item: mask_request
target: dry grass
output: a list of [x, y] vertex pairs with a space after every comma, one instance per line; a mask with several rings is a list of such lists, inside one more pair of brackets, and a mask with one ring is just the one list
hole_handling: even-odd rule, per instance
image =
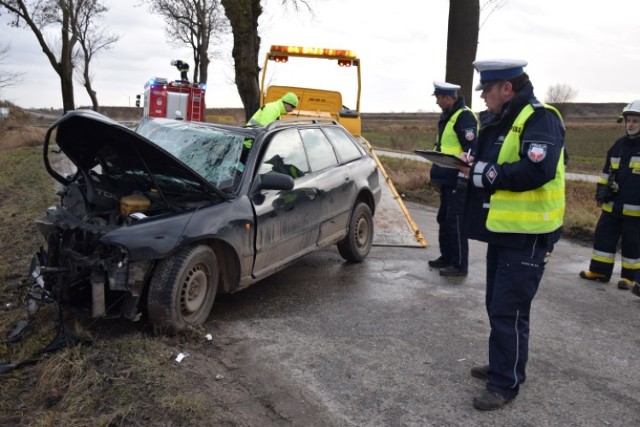
[[439, 193], [437, 188], [429, 183], [429, 179], [430, 165], [425, 163], [411, 160], [380, 156], [380, 160], [399, 194], [404, 198], [416, 202], [426, 204], [432, 206], [437, 206], [439, 202]]
[[564, 227], [564, 236], [586, 243], [592, 242], [594, 230], [601, 211], [601, 208], [596, 205], [595, 198], [595, 188], [596, 184], [582, 181], [566, 181], [566, 209]]
[[[592, 242], [593, 234], [601, 209], [597, 207], [594, 200], [595, 184], [581, 181], [566, 181], [566, 208], [563, 237], [583, 242]], [[429, 183], [429, 165], [417, 161], [380, 156], [380, 160], [399, 193], [408, 200], [436, 207], [439, 203], [439, 194], [436, 188]]]

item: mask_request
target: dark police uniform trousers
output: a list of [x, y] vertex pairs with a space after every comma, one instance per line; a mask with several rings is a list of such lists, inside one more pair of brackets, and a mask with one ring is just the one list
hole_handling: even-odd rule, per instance
[[[529, 318], [532, 301], [536, 293], [544, 271], [545, 255], [549, 248], [547, 235], [533, 235], [527, 237], [524, 247], [516, 248], [493, 244], [487, 245], [487, 267], [486, 308], [491, 324], [491, 331], [489, 339], [489, 355], [491, 380], [486, 388], [511, 398], [518, 394], [519, 385], [527, 379], [525, 369], [528, 357]], [[505, 394], [505, 390], [512, 391]]]
[[436, 219], [439, 226], [438, 238], [440, 250], [442, 257], [447, 260], [456, 267], [466, 269], [468, 266], [468, 251], [469, 253], [468, 239], [463, 234], [463, 226], [464, 194], [460, 194], [456, 187], [446, 186], [441, 186], [440, 191], [440, 205]]

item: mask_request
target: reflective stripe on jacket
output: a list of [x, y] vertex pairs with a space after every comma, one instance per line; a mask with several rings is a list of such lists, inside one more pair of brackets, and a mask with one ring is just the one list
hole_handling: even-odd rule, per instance
[[640, 193], [637, 188], [640, 187], [640, 139], [626, 136], [617, 140], [612, 147], [608, 150], [605, 165], [600, 178], [597, 183], [598, 187], [604, 186], [608, 186], [613, 182], [617, 189], [612, 192], [611, 199], [602, 205], [603, 211], [610, 213], [616, 216], [621, 216], [627, 219], [640, 219]]
[[[506, 190], [497, 190], [491, 195], [490, 204], [486, 225], [487, 229], [494, 232], [507, 233], [540, 234], [554, 231], [561, 227], [565, 210], [564, 169], [564, 153], [562, 152], [556, 167], [555, 178], [542, 186], [532, 190], [520, 192], [514, 192]], [[520, 137], [527, 119], [536, 111], [530, 103], [518, 115], [506, 136], [500, 151], [497, 162], [499, 164], [515, 162], [520, 159], [519, 153], [521, 145]], [[545, 104], [544, 107], [553, 111], [560, 117], [559, 111]]]

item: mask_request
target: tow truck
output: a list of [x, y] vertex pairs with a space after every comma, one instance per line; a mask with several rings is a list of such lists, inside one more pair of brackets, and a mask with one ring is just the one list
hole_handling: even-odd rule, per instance
[[[313, 117], [330, 118], [337, 121], [362, 143], [377, 163], [383, 182], [388, 185], [382, 185], [382, 197], [374, 218], [376, 230], [373, 244], [379, 246], [410, 246], [426, 247], [427, 243], [412, 218], [370, 143], [362, 136], [361, 127], [360, 97], [361, 93], [361, 61], [352, 50], [280, 45], [272, 45], [266, 54], [260, 86], [260, 107], [269, 102], [275, 101], [288, 92], [294, 92], [299, 98], [298, 106], [290, 113], [281, 116], [281, 119], [304, 117]], [[356, 71], [355, 109], [348, 108], [344, 104], [342, 93], [336, 90], [293, 86], [276, 84], [267, 86], [269, 63], [287, 64], [291, 57], [298, 58], [321, 59], [335, 61], [339, 67], [353, 67]], [[329, 81], [337, 86], [340, 82], [333, 81], [323, 74], [323, 81]]]
[[[299, 103], [296, 109], [291, 113], [281, 117], [288, 118], [305, 116], [314, 117], [329, 117], [335, 119], [352, 134], [357, 137], [361, 136], [360, 96], [361, 92], [361, 75], [360, 60], [353, 51], [349, 50], [279, 45], [272, 45], [266, 55], [262, 76], [260, 90], [260, 108], [266, 103], [280, 99], [286, 92], [293, 92], [299, 97]], [[334, 90], [327, 90], [312, 88], [275, 85], [265, 86], [267, 78], [269, 63], [274, 62], [280, 64], [288, 63], [290, 57], [323, 59], [336, 61], [339, 67], [354, 67], [356, 71], [357, 92], [355, 110], [345, 106], [341, 92]]]

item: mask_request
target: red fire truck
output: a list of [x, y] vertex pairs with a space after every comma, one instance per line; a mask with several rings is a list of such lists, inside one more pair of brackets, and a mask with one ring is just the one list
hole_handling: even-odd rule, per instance
[[156, 77], [151, 79], [145, 84], [144, 93], [144, 106], [143, 115], [145, 116], [177, 119], [181, 119], [189, 121], [205, 121], [205, 97], [206, 85], [189, 81], [187, 75], [189, 66], [186, 62], [175, 60], [170, 63], [177, 67], [181, 74], [181, 80], [169, 81], [165, 78]]

